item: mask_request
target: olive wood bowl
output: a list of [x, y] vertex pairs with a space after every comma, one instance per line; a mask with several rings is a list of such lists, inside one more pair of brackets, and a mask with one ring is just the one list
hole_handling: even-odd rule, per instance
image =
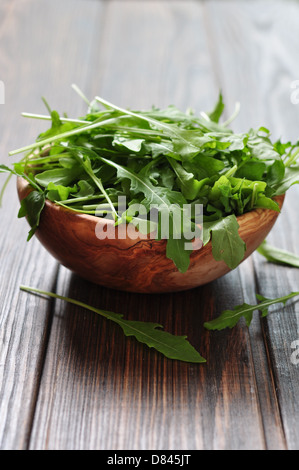
[[[117, 227], [116, 231], [116, 239], [107, 238], [103, 240], [97, 238], [95, 230], [101, 224], [106, 224], [106, 220], [98, 217], [74, 212], [47, 200], [41, 215], [39, 226], [35, 235], [45, 248], [63, 265], [83, 278], [102, 286], [119, 290], [143, 293], [159, 293], [180, 291], [189, 289], [206, 284], [224, 275], [230, 271], [227, 265], [222, 261], [215, 261], [212, 254], [212, 246], [210, 242], [200, 249], [192, 251], [188, 270], [184, 273], [179, 272], [171, 260], [166, 257], [166, 240], [145, 239], [144, 236], [136, 234], [136, 239], [129, 238], [117, 239]], [[278, 212], [266, 209], [257, 209], [237, 217], [239, 225], [239, 234], [246, 244], [245, 259], [256, 250], [271, 230], [278, 216]], [[17, 185], [18, 194], [21, 201], [31, 191], [30, 187], [24, 179], [18, 176]], [[275, 198], [281, 208], [283, 204], [284, 195]]]

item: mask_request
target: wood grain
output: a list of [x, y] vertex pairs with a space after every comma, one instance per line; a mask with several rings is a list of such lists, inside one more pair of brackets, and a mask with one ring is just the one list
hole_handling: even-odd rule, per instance
[[[147, 449], [205, 449], [299, 449], [298, 422], [299, 415], [298, 366], [290, 362], [291, 342], [298, 338], [298, 303], [290, 302], [284, 310], [279, 305], [267, 319], [256, 314], [249, 330], [242, 321], [232, 330], [208, 332], [202, 323], [243, 302], [256, 303], [256, 291], [271, 298], [298, 289], [298, 270], [269, 264], [256, 252], [238, 268], [219, 279], [189, 291], [161, 294], [147, 294], [122, 292], [96, 285], [58, 265], [36, 239], [26, 244], [27, 225], [25, 220], [17, 220], [18, 202], [14, 184], [8, 188], [1, 214], [0, 329], [0, 449], [56, 450]], [[112, 1], [54, 0], [47, 2], [29, 0], [25, 2], [0, 2], [0, 68], [6, 87], [6, 105], [0, 105], [1, 163], [8, 163], [7, 152], [32, 142], [46, 124], [20, 118], [21, 111], [45, 113], [40, 96], [46, 96], [52, 108], [78, 115], [86, 108], [71, 90], [69, 85], [75, 81], [89, 98], [97, 94], [127, 107], [176, 104], [180, 108], [211, 109], [221, 86], [227, 103], [226, 116], [233, 110], [235, 101], [240, 100], [242, 108], [234, 129], [243, 131], [252, 126], [267, 125], [277, 137], [298, 138], [298, 108], [289, 102], [289, 83], [297, 78], [296, 61], [298, 46], [298, 5], [294, 2], [272, 1], [238, 2], [228, 0], [203, 2]], [[158, 322], [173, 334], [184, 334], [207, 360], [207, 364], [193, 365], [169, 360], [124, 335], [117, 326], [96, 315], [65, 303], [19, 293], [20, 284], [52, 290], [102, 308], [123, 314], [125, 318]], [[298, 188], [293, 188], [286, 198], [283, 209], [269, 237], [272, 243], [297, 253], [298, 218], [297, 213]], [[45, 34], [45, 17], [48, 31], [56, 34]]]
[[[37, 240], [26, 242], [28, 227], [26, 221], [17, 219], [19, 203], [16, 193], [16, 182], [11, 181], [5, 192], [0, 216], [1, 249], [0, 294], [1, 299], [0, 316], [1, 327], [0, 335], [0, 449], [28, 449], [32, 424], [52, 318], [51, 303], [47, 305], [37, 297], [28, 297], [18, 291], [21, 284], [40, 286], [54, 291], [58, 265]], [[7, 155], [9, 151], [35, 139], [37, 134], [45, 128], [45, 124], [35, 121], [28, 121], [20, 116], [21, 112], [26, 111], [45, 113], [44, 106], [41, 101], [40, 96], [64, 96], [64, 104], [80, 113], [81, 100], [77, 100], [79, 106], [63, 91], [57, 81], [58, 71], [65, 69], [64, 77], [60, 83], [66, 83], [69, 90], [71, 80], [79, 74], [77, 64], [72, 65], [68, 62], [69, 54], [63, 53], [60, 62], [53, 52], [61, 48], [61, 43], [66, 31], [64, 22], [57, 22], [57, 14], [63, 17], [66, 10], [60, 11], [60, 2], [53, 2], [51, 6], [46, 2], [29, 1], [25, 2], [1, 2], [0, 30], [1, 42], [0, 67], [1, 78], [5, 84], [5, 104], [0, 106], [1, 150], [1, 163], [12, 164]], [[80, 16], [83, 24], [94, 11], [94, 6], [90, 5], [89, 14], [81, 2], [72, 2], [73, 14]], [[44, 34], [44, 17], [56, 32], [50, 36]], [[86, 52], [82, 46], [80, 55], [77, 49], [77, 58], [81, 57], [83, 64]], [[49, 78], [52, 73], [56, 74], [55, 83]], [[1, 175], [1, 185], [5, 180], [5, 175]], [[82, 69], [83, 80], [86, 73]], [[44, 66], [45, 59], [48, 65]]]
[[[298, 5], [290, 3], [285, 11], [280, 2], [275, 1], [270, 5], [266, 2], [257, 2], [259, 15], [253, 6], [245, 3], [226, 2], [226, 6], [213, 1], [206, 4], [208, 18], [215, 18], [210, 29], [210, 40], [217, 44], [214, 50], [214, 57], [218, 65], [219, 75], [223, 77], [223, 91], [228, 102], [232, 107], [237, 94], [241, 103], [241, 113], [234, 128], [238, 130], [246, 128], [250, 122], [258, 126], [262, 124], [271, 129], [273, 137], [285, 140], [298, 139], [298, 130], [295, 123], [298, 122], [298, 107], [291, 103], [290, 96], [291, 84], [297, 75], [296, 66], [293, 59], [298, 43], [298, 38], [294, 32]], [[251, 332], [252, 353], [260, 398], [261, 415], [263, 420], [267, 445], [270, 448], [298, 448], [297, 431], [294, 420], [298, 419], [298, 398], [297, 393], [299, 377], [299, 367], [291, 363], [291, 343], [298, 337], [296, 317], [297, 304], [293, 304], [287, 309], [274, 308], [275, 315], [261, 321], [257, 318], [252, 325]], [[244, 294], [251, 304], [255, 302], [255, 292], [273, 299], [297, 289], [298, 283], [298, 271], [269, 264], [259, 255], [255, 253], [249, 273], [241, 267]], [[298, 188], [293, 187], [287, 195], [282, 216], [269, 236], [269, 241], [276, 246], [297, 253], [298, 218], [295, 212], [298, 198]], [[229, 77], [224, 73], [227, 68], [235, 71]]]
[[[219, 311], [242, 301], [237, 271], [216, 282], [191, 291], [174, 294], [155, 295], [120, 293], [83, 282], [63, 268], [58, 281], [58, 292], [91, 302], [97, 306], [122, 313], [128, 318], [158, 321], [169, 331], [178, 334], [188, 334], [189, 341], [208, 357], [208, 365], [202, 368], [167, 361], [159, 355], [124, 337], [117, 329], [98, 318], [69, 307], [57, 301], [49, 352], [45, 365], [31, 441], [32, 448], [146, 449], [210, 449], [249, 448], [262, 449], [266, 447], [253, 365], [251, 361], [248, 332], [243, 325], [232, 332], [212, 335], [203, 330], [203, 321], [216, 315]], [[176, 10], [160, 7], [165, 15], [161, 16], [170, 23], [170, 31], [174, 22], [181, 24], [180, 17], [192, 16], [193, 29], [184, 28], [185, 42], [192, 44], [191, 38], [200, 38], [189, 51], [201, 71], [203, 60], [197, 60], [197, 46], [205, 43], [202, 9], [192, 4], [186, 14], [186, 4], [179, 6], [176, 1]], [[139, 12], [135, 13], [136, 3], [127, 2], [123, 8], [117, 3], [111, 3], [106, 11], [111, 39], [104, 55], [110, 58], [110, 50], [117, 51], [116, 25], [121, 25], [120, 32], [125, 31]], [[107, 92], [118, 95], [125, 105], [132, 91], [130, 80], [120, 82], [125, 94], [120, 93], [119, 83], [112, 73], [101, 83]], [[153, 34], [152, 41], [164, 39], [165, 59], [171, 61], [173, 48], [179, 47], [178, 41], [166, 31]], [[156, 5], [147, 2], [146, 15], [141, 16], [146, 24], [154, 24], [149, 19], [155, 17]], [[201, 52], [205, 59], [207, 77], [215, 77], [209, 65], [210, 59], [204, 48]], [[172, 65], [179, 77], [184, 69], [184, 57], [182, 52], [176, 66]], [[70, 414], [74, 414], [79, 426], [64, 425]], [[123, 63], [130, 55], [130, 49], [123, 43], [122, 56]], [[207, 84], [204, 88], [205, 99], [213, 101]], [[154, 80], [149, 90], [162, 90]], [[43, 406], [45, 402], [50, 403], [49, 409]], [[137, 93], [134, 97], [137, 105], [139, 99]], [[59, 374], [53, 374], [53, 370], [59, 370]], [[82, 338], [82, 329], [87, 332]], [[183, 98], [179, 92], [178, 101]], [[148, 99], [141, 95], [140, 100]]]

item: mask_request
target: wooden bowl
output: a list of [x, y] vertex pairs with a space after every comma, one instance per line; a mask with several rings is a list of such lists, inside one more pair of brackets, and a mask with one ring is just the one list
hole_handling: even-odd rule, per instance
[[[145, 293], [159, 293], [180, 291], [189, 289], [206, 284], [226, 274], [231, 269], [222, 261], [217, 261], [213, 258], [211, 242], [200, 249], [192, 252], [189, 268], [186, 273], [180, 273], [171, 261], [165, 256], [166, 240], [145, 239], [139, 235], [135, 240], [128, 237], [118, 240], [116, 228], [116, 239], [107, 238], [103, 240], [97, 238], [95, 230], [99, 225], [107, 222], [103, 219], [94, 216], [76, 213], [47, 200], [45, 207], [41, 215], [39, 228], [36, 232], [36, 236], [43, 245], [62, 265], [86, 279], [94, 283], [110, 288], [126, 291]], [[248, 257], [264, 240], [274, 225], [279, 213], [273, 210], [257, 209], [237, 217], [240, 228], [239, 233], [247, 247], [244, 259]], [[22, 200], [31, 190], [27, 182], [19, 177], [17, 181], [18, 198]], [[280, 196], [275, 199], [282, 208], [284, 196]]]

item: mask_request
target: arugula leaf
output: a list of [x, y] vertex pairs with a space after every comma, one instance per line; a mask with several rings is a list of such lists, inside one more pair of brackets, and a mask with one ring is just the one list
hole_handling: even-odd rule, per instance
[[263, 195], [260, 195], [256, 200], [255, 204], [254, 202], [254, 207], [256, 208], [260, 208], [273, 210], [277, 212], [280, 212], [280, 208], [276, 201], [275, 201], [270, 198]]
[[198, 180], [200, 180], [208, 177], [212, 177], [215, 175], [219, 176], [220, 172], [224, 170], [225, 166], [225, 162], [212, 157], [212, 156], [202, 153], [197, 155], [191, 160], [184, 162], [184, 167], [188, 172], [193, 173]]
[[194, 347], [186, 340], [187, 336], [175, 336], [160, 329], [163, 328], [160, 324], [150, 322], [134, 321], [123, 319], [123, 315], [114, 313], [96, 308], [74, 299], [66, 297], [53, 293], [26, 286], [20, 286], [21, 290], [48, 296], [53, 298], [60, 299], [78, 306], [82, 307], [106, 318], [118, 324], [123, 330], [125, 336], [134, 336], [140, 342], [145, 344], [149, 347], [155, 349], [166, 357], [171, 359], [194, 363], [203, 363], [207, 361], [194, 349]]
[[260, 161], [248, 161], [236, 171], [235, 177], [244, 178], [248, 180], [257, 181], [262, 180], [264, 174], [266, 170], [266, 165], [264, 162]]
[[299, 164], [297, 164], [286, 168], [285, 171], [284, 179], [280, 182], [274, 185], [273, 186], [274, 191], [273, 196], [276, 196], [285, 194], [288, 189], [292, 186], [299, 183]]
[[180, 163], [175, 160], [168, 157], [168, 160], [174, 171], [177, 177], [178, 183], [183, 195], [186, 199], [193, 200], [196, 198], [199, 191], [201, 189], [202, 183], [195, 179], [193, 174], [186, 171]]
[[65, 200], [70, 196], [68, 195], [76, 190], [76, 186], [71, 187], [62, 185], [56, 185], [55, 183], [51, 182], [50, 182], [47, 187], [47, 193], [46, 197], [51, 201], [55, 202], [56, 201], [61, 201]]
[[[212, 238], [213, 254], [216, 260], [224, 260], [230, 268], [236, 267], [243, 258], [245, 245], [238, 235], [236, 217], [257, 208], [279, 211], [278, 205], [273, 199], [274, 195], [284, 194], [292, 184], [299, 183], [299, 143], [271, 143], [269, 130], [262, 127], [237, 134], [227, 128], [240, 110], [237, 104], [234, 114], [223, 124], [218, 123], [225, 107], [221, 90], [216, 105], [210, 113], [202, 113], [199, 117], [190, 109], [184, 112], [171, 105], [164, 109], [153, 108], [145, 111], [123, 109], [99, 97], [89, 102], [76, 86], [76, 91], [88, 104], [87, 114], [83, 118], [75, 119], [63, 118], [45, 102], [49, 116], [27, 115], [25, 116], [51, 120], [51, 127], [37, 138], [36, 142], [9, 153], [11, 155], [29, 151], [26, 157], [14, 165], [13, 174], [25, 177], [33, 189], [45, 193], [48, 198], [79, 212], [96, 215], [97, 202], [117, 223], [134, 221], [141, 225], [141, 219], [134, 217], [118, 217], [117, 196], [124, 196], [127, 201], [127, 208], [135, 203], [144, 205], [147, 209], [152, 204], [160, 206], [164, 215], [168, 214], [169, 223], [173, 225], [175, 216], [170, 207], [175, 204], [181, 208], [188, 202], [191, 206], [203, 204], [203, 220], [207, 231], [205, 239]], [[170, 231], [166, 255], [172, 260], [179, 271], [184, 272], [188, 269], [190, 253], [186, 248], [182, 227], [176, 221], [176, 226]], [[9, 172], [8, 168], [2, 165], [0, 172]], [[0, 203], [5, 188], [7, 181], [0, 194]], [[104, 198], [109, 207], [102, 205]], [[49, 150], [47, 156], [44, 150], [46, 146]]]
[[12, 172], [11, 168], [10, 168], [7, 166], [3, 164], [1, 164], [0, 167], [0, 173], [10, 173]]
[[[178, 233], [173, 234], [171, 231], [175, 221], [174, 212], [175, 206], [172, 204], [177, 203], [181, 206], [186, 202], [182, 196], [178, 193], [171, 191], [166, 188], [154, 187], [148, 178], [142, 174], [136, 174], [131, 170], [120, 165], [115, 162], [99, 157], [104, 162], [116, 168], [117, 172], [119, 178], [129, 179], [131, 183], [131, 190], [135, 195], [141, 192], [146, 196], [146, 202], [144, 199], [143, 202], [149, 208], [154, 205], [158, 206], [160, 212], [165, 214], [169, 221], [170, 235], [167, 241], [167, 245], [166, 256], [172, 260], [180, 272], [184, 272], [188, 269], [190, 262], [190, 251], [184, 250], [183, 246], [185, 241], [182, 237], [179, 239], [171, 235], [178, 235]], [[178, 231], [177, 226], [172, 229]]]
[[218, 123], [221, 116], [222, 116], [225, 106], [224, 106], [222, 93], [220, 91], [219, 95], [218, 100], [214, 108], [208, 115], [211, 120], [212, 121]]
[[29, 193], [21, 202], [21, 206], [18, 215], [19, 218], [26, 217], [32, 229], [29, 232], [27, 240], [29, 241], [35, 232], [39, 224], [40, 216], [45, 204], [45, 194], [35, 190]]
[[69, 122], [65, 122], [63, 123], [60, 118], [59, 113], [54, 110], [50, 112], [50, 113], [52, 124], [51, 128], [48, 130], [42, 133], [38, 136], [37, 141], [41, 141], [45, 139], [53, 137], [60, 133], [63, 133], [71, 130], [75, 128], [77, 124]]
[[79, 180], [78, 183], [79, 191], [78, 191], [72, 195], [76, 198], [86, 197], [85, 198], [91, 197], [93, 196], [95, 191], [93, 186], [85, 180]]
[[[38, 191], [41, 191], [39, 185], [35, 182], [32, 174], [28, 174], [24, 172], [23, 165], [20, 161], [20, 163], [16, 163], [14, 164], [14, 168], [10, 168], [5, 165], [0, 165], [0, 173], [9, 173], [9, 178], [11, 175], [20, 176], [26, 180], [30, 185]], [[2, 193], [1, 196], [3, 195]], [[1, 198], [0, 201], [1, 203]]]
[[47, 188], [49, 184], [53, 183], [56, 185], [60, 185], [67, 186], [71, 183], [82, 173], [82, 170], [78, 165], [71, 168], [56, 168], [44, 171], [40, 173], [35, 176], [35, 180], [43, 187]]
[[286, 304], [287, 300], [299, 295], [299, 292], [293, 292], [283, 297], [273, 299], [269, 299], [260, 295], [256, 295], [257, 299], [261, 301], [258, 305], [250, 305], [246, 303], [235, 307], [233, 310], [226, 310], [217, 318], [209, 322], [204, 323], [205, 328], [209, 330], [222, 330], [226, 328], [233, 328], [240, 320], [243, 316], [245, 318], [246, 324], [249, 328], [253, 317], [253, 311], [258, 311], [262, 312], [262, 318], [268, 315], [268, 310], [270, 306], [275, 304], [280, 303]]
[[185, 242], [189, 242], [182, 236], [178, 239], [171, 237], [167, 240], [166, 251], [166, 257], [172, 260], [179, 271], [183, 273], [187, 271], [190, 264], [190, 255], [192, 251], [185, 248]]
[[235, 215], [231, 215], [221, 219], [208, 223], [204, 223], [204, 228], [203, 232], [204, 234], [203, 243], [206, 244], [209, 240], [211, 234], [212, 248], [213, 255], [216, 261], [224, 261], [231, 270], [237, 267], [243, 259], [246, 251], [246, 245], [239, 235], [238, 230], [239, 226]]
[[277, 248], [271, 245], [265, 240], [259, 247], [256, 251], [263, 256], [269, 261], [275, 263], [293, 267], [299, 268], [299, 257], [292, 253], [288, 251]]

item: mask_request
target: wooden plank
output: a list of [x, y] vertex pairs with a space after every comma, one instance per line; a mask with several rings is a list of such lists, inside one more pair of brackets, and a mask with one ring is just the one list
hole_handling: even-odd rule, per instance
[[[26, 242], [28, 226], [25, 220], [16, 220], [19, 206], [16, 193], [15, 182], [10, 182], [4, 197], [0, 220], [1, 250], [0, 297], [1, 301], [0, 360], [0, 449], [27, 449], [34, 411], [52, 317], [51, 306], [38, 298], [29, 297], [18, 291], [21, 284], [40, 286], [50, 290], [54, 289], [57, 272], [57, 263], [41, 246], [36, 240]], [[9, 151], [34, 141], [38, 133], [45, 128], [45, 124], [34, 121], [27, 121], [19, 115], [23, 111], [44, 112], [44, 107], [39, 97], [44, 95], [56, 99], [55, 106], [64, 96], [64, 104], [78, 112], [81, 108], [81, 100], [74, 101], [74, 91], [70, 94], [61, 88], [62, 83], [70, 87], [71, 79], [85, 80], [85, 68], [80, 68], [72, 59], [72, 54], [62, 47], [65, 34], [76, 34], [78, 38], [77, 59], [84, 66], [84, 62], [88, 57], [88, 44], [81, 43], [80, 39], [86, 40], [90, 31], [88, 23], [89, 17], [82, 2], [65, 2], [62, 8], [60, 2], [37, 2], [32, 0], [25, 2], [1, 2], [0, 30], [1, 42], [0, 66], [1, 78], [5, 85], [5, 104], [0, 106], [1, 150], [1, 163], [15, 162], [7, 157]], [[67, 27], [64, 23], [57, 21], [57, 15], [62, 18], [70, 7], [82, 20]], [[90, 15], [99, 9], [94, 3], [89, 9]], [[50, 34], [45, 27], [45, 17], [50, 28]], [[1, 174], [1, 187], [6, 178]], [[69, 41], [63, 44], [73, 43]]]
[[[214, 59], [218, 66], [218, 75], [223, 77], [223, 87], [225, 96], [231, 107], [236, 99], [241, 100], [242, 109], [239, 120], [233, 127], [237, 130], [245, 130], [250, 127], [265, 126], [272, 130], [273, 139], [293, 140], [298, 139], [298, 108], [290, 101], [291, 84], [296, 78], [297, 71], [294, 59], [298, 45], [298, 7], [296, 3], [283, 4], [277, 1], [271, 2], [238, 3], [229, 1], [222, 3], [211, 1], [206, 6], [211, 36], [216, 39], [217, 46], [214, 51]], [[296, 319], [297, 305], [293, 304], [282, 310], [281, 305], [273, 309], [276, 313], [261, 321], [256, 317], [251, 328], [251, 342], [267, 448], [298, 448], [298, 394], [299, 368], [290, 361], [292, 351], [291, 345], [298, 335], [298, 325]], [[276, 266], [265, 262], [257, 253], [247, 264], [240, 269], [246, 300], [250, 303], [256, 303], [255, 294], [257, 291], [271, 299], [298, 289], [298, 271]], [[297, 253], [296, 238], [298, 231], [298, 218], [295, 212], [298, 198], [298, 188], [293, 188], [287, 196], [283, 211], [269, 238], [272, 243], [280, 247]], [[252, 269], [254, 269], [256, 282], [252, 283]], [[225, 76], [227, 68], [234, 72]]]
[[[283, 308], [282, 304], [272, 307], [270, 316], [262, 322], [262, 327], [270, 363], [273, 369], [273, 378], [276, 390], [287, 443], [290, 450], [298, 449], [299, 435], [298, 425], [299, 411], [299, 400], [298, 395], [299, 373], [298, 364], [292, 362], [292, 343], [299, 339], [298, 328], [298, 302], [290, 302]], [[257, 276], [257, 291], [268, 298], [279, 297], [297, 290], [299, 279], [298, 269], [287, 268], [283, 266], [277, 266], [267, 262], [256, 255], [254, 259]], [[299, 193], [298, 188], [293, 188], [287, 199], [285, 209], [269, 240], [274, 245], [298, 254], [295, 232], [298, 227], [298, 219], [296, 213], [297, 204]]]
[[[266, 449], [248, 333], [242, 324], [231, 332], [209, 333], [203, 329], [203, 322], [221, 311], [243, 301], [241, 280], [237, 271], [208, 286], [184, 293], [170, 295], [150, 296], [115, 292], [92, 285], [61, 268], [57, 284], [57, 291], [105, 309], [122, 313], [128, 318], [156, 321], [173, 333], [188, 335], [190, 342], [209, 359], [208, 365], [193, 365], [168, 361], [155, 352], [147, 349], [130, 338], [125, 338], [120, 330], [99, 317], [59, 302], [55, 303], [55, 310], [30, 441], [30, 449]], [[209, 109], [214, 103], [218, 90], [217, 75], [210, 60], [202, 5], [196, 2], [148, 2], [139, 3], [127, 1], [106, 4], [103, 28], [94, 39], [94, 53], [90, 56], [92, 72], [86, 95], [99, 94], [123, 106], [131, 107], [166, 106], [172, 102], [182, 108], [191, 106], [198, 110]], [[127, 34], [134, 29], [135, 35]]]
[[[255, 302], [255, 290], [267, 296], [284, 294], [286, 289], [297, 290], [297, 272], [267, 265], [256, 254], [239, 269], [210, 285], [185, 293], [157, 296], [134, 295], [106, 290], [86, 282], [60, 268], [56, 291], [123, 314], [128, 318], [156, 321], [173, 333], [187, 334], [191, 343], [207, 357], [208, 364], [199, 366], [169, 361], [123, 335], [119, 329], [97, 316], [59, 302], [54, 303], [25, 294], [15, 295], [21, 282], [47, 289], [56, 289], [56, 263], [34, 240], [31, 246], [19, 242], [27, 229], [25, 221], [16, 221], [17, 202], [14, 188], [10, 186], [8, 196], [16, 210], [4, 209], [2, 221], [1, 320], [3, 325], [0, 350], [1, 380], [1, 448], [62, 449], [231, 449], [298, 448], [297, 422], [298, 418], [298, 367], [290, 361], [291, 343], [299, 336], [295, 303], [262, 321], [256, 316], [249, 333], [242, 323], [232, 331], [209, 333], [203, 329], [203, 321], [244, 301]], [[67, 30], [70, 36], [76, 31], [77, 43], [60, 42], [66, 26], [56, 18], [63, 18], [67, 2], [41, 3], [32, 0], [29, 6], [15, 3], [0, 28], [7, 47], [1, 56], [1, 70], [5, 70], [6, 97], [5, 114], [0, 105], [1, 144], [5, 152], [35, 138], [38, 124], [14, 119], [22, 110], [42, 112], [43, 108], [36, 94], [46, 95], [51, 105], [58, 108], [62, 101], [71, 113], [81, 112], [84, 104], [75, 100], [69, 86], [74, 80], [90, 97], [97, 93], [124, 106], [148, 107], [154, 104], [168, 105], [171, 101], [181, 107], [193, 106], [198, 109], [208, 109], [213, 103], [221, 82], [231, 110], [236, 99], [241, 99], [247, 113], [240, 116], [243, 129], [254, 124], [267, 124], [277, 135], [282, 128], [286, 138], [295, 134], [296, 107], [289, 104], [289, 79], [296, 79], [292, 63], [296, 42], [289, 39], [297, 23], [297, 5], [282, 9], [277, 1], [271, 9], [262, 1], [258, 20], [252, 6], [230, 2], [205, 4], [173, 2], [144, 2], [137, 6], [136, 2], [72, 2], [72, 19]], [[270, 239], [284, 248], [296, 250], [295, 202], [299, 192], [295, 188], [287, 199], [292, 202], [283, 213]], [[56, 29], [53, 37], [45, 36], [41, 17], [47, 17], [49, 29]], [[256, 75], [256, 58], [260, 54], [265, 60], [262, 70]], [[26, 29], [33, 17], [36, 28]], [[278, 46], [275, 53], [268, 38]], [[286, 51], [287, 40], [293, 49]], [[14, 74], [16, 65], [21, 77]], [[73, 60], [75, 45], [77, 62]], [[266, 45], [260, 52], [260, 42]], [[126, 33], [135, 30], [136, 36]]]
[[215, 317], [223, 311], [243, 302], [242, 288], [238, 269], [220, 279], [198, 289], [181, 294], [181, 303], [176, 301], [174, 315], [182, 316], [183, 311], [185, 320], [185, 311], [192, 315], [189, 328], [191, 332], [193, 328], [201, 337], [201, 347], [202, 353], [207, 359], [207, 366], [194, 372], [195, 378], [191, 383], [192, 387], [189, 393], [194, 396], [194, 402], [189, 419], [198, 420], [197, 425], [201, 427], [201, 434], [203, 438], [202, 449], [265, 449], [263, 428], [261, 424], [258, 397], [247, 329], [243, 322], [232, 330], [226, 330], [219, 332], [209, 332], [203, 329], [203, 323]]
[[147, 109], [154, 105], [162, 108], [172, 104], [184, 110], [189, 106], [197, 111], [209, 110], [213, 107], [218, 96], [219, 85], [211, 71], [211, 63], [207, 48], [202, 12], [202, 6], [195, 1], [188, 1], [184, 7], [182, 0], [167, 3], [154, 0], [139, 2], [135, 0], [126, 0], [125, 4], [120, 0], [112, 0], [106, 8], [105, 17], [97, 44], [97, 51], [93, 57], [91, 67], [98, 72], [90, 75], [89, 85], [91, 97], [100, 93], [103, 97], [121, 106], [142, 109]]
[[[281, 420], [279, 404], [273, 374], [273, 369], [269, 357], [267, 345], [264, 338], [263, 326], [260, 320], [259, 315], [255, 314], [249, 329], [250, 337], [252, 359], [254, 363], [257, 390], [259, 398], [260, 408], [263, 424], [265, 434], [266, 448], [270, 450], [286, 449], [287, 445]], [[251, 256], [239, 269], [241, 284], [245, 302], [252, 305], [256, 304], [256, 292], [255, 274], [253, 262], [254, 256]]]
[[[258, 403], [255, 397], [255, 383], [246, 342], [246, 329], [236, 328], [233, 334], [209, 334], [203, 331], [204, 311], [198, 308], [202, 301], [207, 306], [206, 292], [200, 288], [188, 293], [158, 296], [148, 296], [110, 291], [81, 280], [62, 269], [58, 283], [62, 293], [99, 307], [122, 313], [129, 319], [156, 321], [163, 325], [166, 330], [178, 334], [188, 334], [189, 341], [209, 358], [207, 366], [171, 362], [129, 338], [125, 338], [120, 330], [106, 321], [81, 309], [57, 301], [52, 333], [55, 339], [49, 341], [48, 351], [39, 394], [32, 435], [31, 444], [33, 449], [226, 449], [244, 448], [259, 449], [264, 448], [263, 433], [259, 416]], [[208, 311], [213, 312], [215, 307], [221, 308], [231, 282], [238, 283], [238, 276], [234, 275], [234, 279], [223, 279], [208, 288], [212, 300], [217, 295], [218, 302]]]

